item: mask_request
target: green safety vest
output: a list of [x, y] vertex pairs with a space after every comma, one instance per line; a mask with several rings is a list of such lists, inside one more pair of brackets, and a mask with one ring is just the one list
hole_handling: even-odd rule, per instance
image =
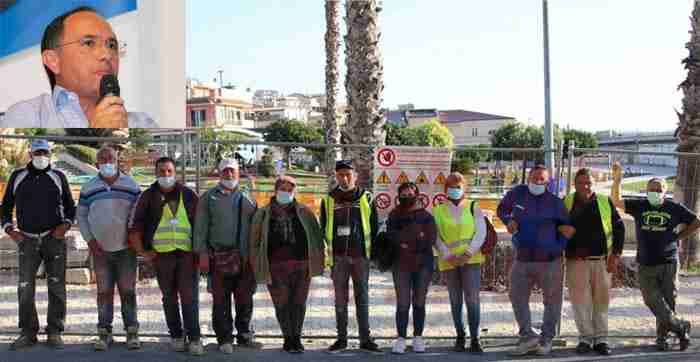
[[[463, 208], [463, 213], [459, 224], [455, 221], [446, 203], [441, 203], [433, 208], [433, 214], [440, 238], [448, 248], [451, 254], [456, 255], [460, 255], [467, 251], [471, 240], [474, 236], [476, 232], [475, 222], [471, 211], [472, 205]], [[453, 269], [462, 264], [454, 265], [439, 257], [438, 266], [440, 271]], [[483, 263], [484, 257], [480, 250], [465, 263], [470, 264], [478, 264]], [[438, 253], [442, 256], [442, 251], [438, 249]], [[471, 201], [474, 205], [475, 207], [477, 202]]]
[[178, 207], [176, 215], [173, 214], [167, 202], [164, 204], [162, 216], [153, 239], [153, 247], [156, 252], [163, 253], [171, 252], [177, 250], [188, 251], [192, 251], [192, 230], [183, 201], [182, 195], [180, 195]]
[[[325, 203], [326, 221], [326, 230], [325, 230], [327, 245], [325, 262], [328, 267], [333, 266], [333, 253], [332, 249], [334, 234], [334, 219], [334, 200], [330, 195], [324, 198]], [[364, 237], [364, 244], [368, 259], [371, 257], [371, 229], [370, 222], [371, 210], [368, 198], [366, 193], [363, 193], [359, 199], [361, 216], [361, 220]]]
[[[602, 195], [596, 194], [598, 208], [604, 232], [607, 242], [607, 251], [609, 255], [612, 251], [613, 238], [612, 235], [612, 210], [609, 203], [607, 195]], [[574, 203], [575, 191], [567, 195], [564, 201], [567, 210], [571, 211]]]

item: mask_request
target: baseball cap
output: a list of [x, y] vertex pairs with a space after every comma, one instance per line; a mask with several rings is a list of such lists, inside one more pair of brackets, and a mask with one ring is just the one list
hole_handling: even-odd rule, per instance
[[341, 169], [354, 169], [352, 160], [338, 160], [340, 161], [336, 161], [335, 171], [336, 170], [337, 171]]
[[220, 172], [226, 169], [226, 168], [239, 169], [239, 165], [237, 161], [234, 159], [229, 158], [225, 158], [220, 161], [219, 166], [218, 168]]
[[31, 152], [34, 152], [40, 150], [44, 150], [48, 151], [52, 150], [47, 140], [43, 139], [35, 139], [31, 144]]

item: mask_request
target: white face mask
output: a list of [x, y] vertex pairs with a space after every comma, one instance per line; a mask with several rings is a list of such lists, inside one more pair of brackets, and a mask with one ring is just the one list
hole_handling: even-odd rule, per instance
[[223, 186], [228, 189], [232, 190], [236, 188], [238, 186], [239, 182], [239, 180], [235, 179], [230, 180], [224, 179], [223, 178], [220, 182], [222, 186]]
[[536, 196], [542, 195], [546, 190], [546, 186], [544, 184], [540, 185], [539, 184], [529, 183], [528, 188], [530, 192], [531, 193]]
[[659, 192], [647, 192], [647, 199], [649, 203], [653, 206], [658, 206], [662, 204], [663, 202], [663, 194]]
[[159, 177], [158, 176], [157, 181], [162, 188], [167, 189], [168, 189], [174, 186], [176, 181], [174, 176], [171, 176], [167, 177]]
[[47, 168], [49, 166], [50, 162], [50, 158], [46, 156], [34, 156], [32, 159], [32, 164], [35, 168], [39, 170], [43, 170]]

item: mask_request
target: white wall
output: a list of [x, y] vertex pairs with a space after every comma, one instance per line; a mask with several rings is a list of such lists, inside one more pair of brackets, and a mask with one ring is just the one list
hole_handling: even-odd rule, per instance
[[[179, 128], [185, 125], [185, 0], [139, 0], [137, 10], [108, 19], [119, 39], [127, 43], [127, 52], [120, 62], [120, 71], [119, 78], [122, 98], [128, 111], [146, 112], [165, 128]], [[51, 91], [41, 62], [40, 45], [29, 48], [0, 59], [0, 112], [6, 111], [8, 107], [17, 102]]]

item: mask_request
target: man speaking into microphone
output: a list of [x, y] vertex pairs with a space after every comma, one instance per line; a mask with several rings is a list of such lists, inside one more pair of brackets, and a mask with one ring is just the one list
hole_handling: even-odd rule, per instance
[[119, 97], [119, 88], [117, 79], [120, 58], [125, 46], [119, 42], [109, 23], [91, 7], [78, 7], [52, 20], [44, 31], [41, 45], [42, 61], [53, 92], [12, 105], [6, 113], [4, 121], [0, 124], [1, 128], [159, 128], [158, 124], [145, 113], [127, 112], [124, 106], [124, 100]]

